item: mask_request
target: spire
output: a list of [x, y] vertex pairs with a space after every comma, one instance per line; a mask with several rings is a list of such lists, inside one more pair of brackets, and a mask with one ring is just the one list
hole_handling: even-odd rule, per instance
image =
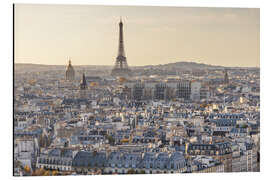
[[68, 55], [68, 60], [70, 66], [71, 64], [71, 59]]
[[80, 89], [82, 89], [82, 90], [87, 88], [86, 77], [85, 79], [85, 75], [83, 72], [82, 79], [80, 85]]
[[84, 85], [86, 85], [86, 83], [85, 74], [83, 72], [83, 78], [82, 76], [83, 79], [82, 80]]
[[123, 56], [125, 57], [124, 45], [123, 34], [123, 25], [121, 16], [120, 16], [119, 31], [119, 41], [118, 52], [118, 56]]
[[227, 69], [223, 70], [225, 71], [224, 79], [224, 83], [227, 84], [229, 83], [229, 79], [228, 76]]

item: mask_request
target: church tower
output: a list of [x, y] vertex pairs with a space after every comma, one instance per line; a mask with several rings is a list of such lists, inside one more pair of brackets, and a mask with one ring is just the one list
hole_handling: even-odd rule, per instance
[[87, 98], [87, 94], [88, 92], [87, 91], [88, 87], [87, 89], [87, 84], [85, 76], [85, 75], [83, 72], [82, 79], [81, 80], [79, 90], [80, 88], [79, 92], [80, 94], [80, 98], [85, 99]]
[[229, 84], [229, 79], [227, 69], [225, 69], [224, 80], [224, 84]]
[[87, 89], [87, 85], [85, 75], [83, 72], [82, 79], [80, 85], [80, 89], [82, 90], [86, 90]]

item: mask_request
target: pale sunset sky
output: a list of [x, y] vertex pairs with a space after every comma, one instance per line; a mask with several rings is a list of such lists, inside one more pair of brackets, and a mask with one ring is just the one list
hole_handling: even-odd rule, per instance
[[15, 40], [15, 63], [29, 63], [40, 64], [63, 65], [68, 63], [68, 57], [70, 57], [73, 65], [114, 65], [117, 54], [119, 30], [119, 19], [122, 15], [125, 50], [129, 66], [153, 65], [171, 63], [181, 61], [189, 61], [215, 65], [249, 67], [259, 67], [260, 63], [260, 10], [257, 8], [230, 8], [168, 7], [124, 6], [103, 6], [81, 5], [43, 5], [15, 4], [15, 30], [14, 34]]

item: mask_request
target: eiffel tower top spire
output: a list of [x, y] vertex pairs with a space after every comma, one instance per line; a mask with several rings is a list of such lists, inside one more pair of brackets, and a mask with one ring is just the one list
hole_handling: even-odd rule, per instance
[[121, 16], [120, 15], [119, 30], [119, 41], [118, 52], [118, 56], [123, 56], [125, 57], [124, 45], [123, 32], [123, 25]]

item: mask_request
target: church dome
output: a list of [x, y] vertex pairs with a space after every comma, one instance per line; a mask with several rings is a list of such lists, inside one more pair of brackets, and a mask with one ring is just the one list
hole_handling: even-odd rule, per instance
[[71, 60], [69, 60], [69, 64], [66, 69], [66, 80], [74, 80], [75, 78], [75, 72], [71, 64]]

